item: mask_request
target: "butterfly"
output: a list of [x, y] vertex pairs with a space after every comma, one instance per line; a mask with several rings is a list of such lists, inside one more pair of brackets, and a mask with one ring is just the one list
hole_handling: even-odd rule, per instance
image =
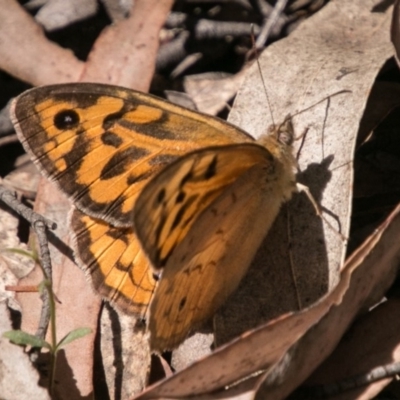
[[147, 321], [151, 349], [156, 352], [175, 348], [193, 331], [212, 316], [239, 284], [283, 203], [296, 191], [295, 164], [291, 146], [293, 138], [290, 130], [283, 133], [283, 125], [256, 141], [241, 129], [219, 119], [175, 105], [154, 96], [125, 88], [95, 83], [69, 83], [31, 89], [20, 95], [12, 104], [11, 116], [20, 141], [42, 173], [53, 181], [71, 200], [74, 206], [70, 221], [75, 257], [79, 266], [86, 272], [93, 286], [101, 295], [123, 311]]

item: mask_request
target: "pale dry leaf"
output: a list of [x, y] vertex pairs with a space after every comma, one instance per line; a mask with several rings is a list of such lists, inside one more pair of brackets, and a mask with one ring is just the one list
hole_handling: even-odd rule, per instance
[[26, 197], [30, 199], [34, 199], [40, 179], [40, 173], [26, 154], [19, 157], [14, 165], [15, 169], [5, 176], [3, 182], [4, 185], [12, 190], [16, 190], [21, 193]]
[[[387, 285], [394, 279], [397, 269], [397, 261], [400, 255], [400, 243], [397, 239], [400, 226], [400, 205], [390, 216], [347, 261], [342, 271], [339, 283], [330, 293], [309, 308], [297, 313], [288, 314], [254, 330], [218, 349], [211, 355], [195, 363], [172, 377], [149, 388], [135, 399], [166, 398], [173, 399], [193, 395], [198, 395], [221, 389], [259, 370], [265, 371], [262, 378], [264, 382], [256, 398], [262, 399], [269, 398], [276, 400], [283, 399], [290, 393], [330, 354], [361, 307], [369, 302], [370, 296], [375, 293], [379, 277], [384, 277]], [[238, 390], [234, 386], [228, 390]], [[261, 384], [257, 380], [257, 387]]]
[[216, 73], [206, 73], [195, 75], [186, 76], [184, 79], [184, 87], [186, 92], [188, 93], [195, 103], [199, 111], [212, 115], [216, 115], [226, 107], [228, 103], [234, 96], [237, 92], [243, 81], [248, 68], [244, 68], [235, 75]]
[[[31, 258], [17, 253], [10, 249], [16, 249], [25, 251], [29, 251], [26, 244], [20, 242], [18, 235], [19, 220], [17, 216], [11, 214], [8, 209], [4, 209], [4, 204], [0, 204], [0, 299], [1, 305], [5, 304], [21, 313], [21, 307], [17, 300], [14, 291], [6, 287], [11, 286], [17, 286], [18, 280], [30, 273], [34, 267], [34, 263]], [[1, 356], [0, 363], [6, 363], [10, 360], [5, 361]], [[0, 183], [3, 185], [5, 181], [0, 179]]]
[[182, 343], [178, 348], [173, 351], [171, 360], [171, 364], [175, 371], [179, 371], [185, 368], [189, 365], [194, 361], [206, 355], [210, 354], [213, 344], [214, 338], [212, 334], [196, 333], [195, 335], [191, 336]]
[[[9, 250], [11, 249], [18, 249], [26, 251], [29, 250], [26, 244], [20, 242], [18, 235], [19, 220], [17, 216], [10, 213], [8, 208], [1, 203], [0, 206], [0, 261], [3, 266], [2, 271], [8, 270], [16, 279], [20, 279], [30, 273], [34, 267], [34, 262], [30, 258]], [[12, 296], [12, 292], [4, 292], [4, 285], [0, 291], [0, 297], [8, 297]], [[5, 284], [15, 284], [18, 282], [8, 277]], [[0, 184], [3, 184], [3, 180], [0, 179]]]
[[159, 45], [159, 32], [173, 4], [173, 0], [137, 0], [134, 4], [129, 17], [115, 25], [105, 29], [97, 40], [93, 49], [90, 54], [80, 81], [109, 83], [143, 91], [148, 91], [155, 67], [154, 61]]
[[0, 352], [1, 356], [0, 369], [0, 398], [10, 400], [23, 400], [27, 399], [44, 400], [51, 400], [46, 388], [38, 386], [39, 375], [29, 359], [29, 355], [25, 353], [22, 347], [10, 343], [8, 339], [1, 337], [3, 333], [12, 329], [9, 316], [5, 302], [1, 300], [0, 305]]
[[169, 90], [164, 91], [164, 92], [168, 101], [186, 108], [188, 108], [192, 110], [197, 110], [197, 109], [196, 105], [192, 99], [187, 93], [170, 90]]
[[107, 13], [111, 20], [115, 23], [126, 18], [129, 14], [133, 4], [133, 0], [117, 0], [119, 1], [111, 0], [101, 0], [101, 4], [102, 3]]
[[0, 302], [4, 303], [19, 311], [19, 306], [15, 301], [15, 295], [14, 291], [5, 289], [8, 286], [14, 286], [18, 284], [18, 279], [30, 272], [34, 266], [32, 260], [27, 257], [22, 256], [8, 250], [17, 248], [22, 250], [26, 250], [26, 245], [20, 243], [18, 236], [18, 218], [2, 208], [1, 206], [0, 213]]
[[83, 63], [74, 57], [72, 51], [62, 48], [49, 40], [45, 37], [41, 27], [34, 21], [18, 3], [12, 0], [4, 0], [1, 5], [0, 12], [0, 68], [15, 77], [33, 85], [42, 85], [55, 83], [76, 81], [82, 72], [83, 67]]
[[[260, 62], [272, 108], [272, 112], [276, 123], [282, 122], [286, 115], [301, 112], [293, 118], [295, 131], [298, 136], [307, 131], [299, 156], [299, 181], [309, 187], [313, 196], [324, 209], [324, 217], [332, 224], [333, 229], [315, 215], [315, 210], [304, 194], [297, 194], [281, 212], [266, 238], [241, 286], [217, 317], [217, 343], [223, 343], [244, 331], [283, 313], [310, 305], [330, 289], [336, 285], [340, 268], [344, 260], [346, 244], [336, 231], [348, 236], [351, 209], [353, 173], [352, 162], [359, 124], [374, 80], [380, 69], [392, 52], [388, 37], [390, 14], [371, 12], [376, 0], [363, 1], [336, 0], [330, 3], [306, 21], [289, 37], [273, 44], [261, 55]], [[239, 92], [229, 119], [256, 137], [264, 133], [272, 122], [258, 68], [252, 66], [245, 83]], [[302, 141], [298, 140], [295, 144], [297, 153]]]
[[24, 8], [28, 10], [34, 10], [38, 8], [43, 6], [51, 0], [29, 0], [24, 4]]
[[127, 399], [142, 391], [146, 385], [148, 380], [150, 360], [151, 355], [148, 344], [148, 337], [141, 332], [138, 332], [135, 326], [136, 322], [134, 318], [118, 312], [108, 305], [102, 309], [100, 325], [102, 366], [104, 371], [110, 398], [114, 399], [118, 398]]
[[73, 23], [83, 20], [92, 16], [97, 12], [97, 0], [50, 0], [35, 14], [35, 19], [39, 24], [43, 26], [46, 31], [50, 31], [63, 28]]

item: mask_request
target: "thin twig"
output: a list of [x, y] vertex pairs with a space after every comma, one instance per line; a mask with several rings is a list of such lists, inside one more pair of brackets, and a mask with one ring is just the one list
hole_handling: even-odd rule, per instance
[[400, 362], [380, 366], [372, 369], [366, 373], [353, 376], [331, 384], [326, 384], [300, 388], [298, 392], [304, 393], [311, 398], [316, 399], [328, 398], [345, 392], [354, 389], [368, 385], [380, 380], [396, 376], [400, 373]]
[[9, 135], [2, 138], [0, 138], [0, 147], [8, 144], [18, 142], [18, 138], [16, 134], [11, 134], [13, 135]]
[[[39, 258], [46, 280], [52, 282], [52, 269], [47, 237], [46, 233], [47, 229], [56, 229], [56, 223], [42, 216], [23, 204], [17, 200], [15, 193], [10, 191], [3, 186], [0, 185], [0, 200], [9, 206], [13, 210], [20, 215], [30, 223], [37, 236], [39, 248]], [[36, 335], [44, 340], [48, 325], [50, 316], [49, 298], [48, 293], [45, 289], [41, 296], [43, 302], [40, 319]]]
[[278, 0], [276, 3], [274, 8], [272, 12], [261, 29], [261, 32], [258, 37], [256, 41], [256, 48], [260, 50], [264, 47], [266, 42], [270, 35], [271, 31], [276, 23], [279, 17], [282, 13], [287, 4], [287, 0]]

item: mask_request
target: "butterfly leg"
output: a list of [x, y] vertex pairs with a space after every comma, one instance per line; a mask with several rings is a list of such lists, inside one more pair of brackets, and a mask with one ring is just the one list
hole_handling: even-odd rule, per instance
[[349, 239], [340, 232], [326, 219], [322, 213], [321, 207], [319, 205], [311, 193], [308, 186], [302, 184], [297, 182], [296, 185], [297, 191], [305, 193], [305, 194], [313, 206], [317, 216], [321, 218], [328, 226], [331, 230], [335, 232], [341, 239], [342, 241], [347, 242], [348, 240]]

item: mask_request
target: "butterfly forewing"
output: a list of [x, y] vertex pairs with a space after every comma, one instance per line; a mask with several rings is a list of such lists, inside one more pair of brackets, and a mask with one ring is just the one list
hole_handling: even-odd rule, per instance
[[64, 192], [71, 197], [78, 208], [90, 215], [104, 220], [118, 226], [130, 226], [131, 214], [137, 195], [152, 176], [165, 166], [180, 156], [197, 148], [217, 144], [227, 144], [252, 140], [244, 132], [219, 120], [171, 104], [155, 97], [119, 87], [86, 83], [75, 83], [35, 88], [24, 93], [14, 101], [11, 114], [20, 140], [41, 170], [55, 181]]
[[[269, 151], [257, 145], [242, 145], [196, 151], [183, 157], [165, 169], [146, 186], [137, 202], [135, 210], [135, 224], [139, 238], [156, 267], [163, 267], [161, 278], [150, 308], [149, 326], [151, 334], [151, 345], [154, 350], [172, 349], [186, 337], [188, 333], [210, 317], [236, 288], [247, 269], [256, 251], [274, 219], [284, 198], [284, 193], [276, 193], [276, 178], [292, 179], [292, 174], [283, 175], [279, 160], [273, 157]], [[185, 208], [185, 202], [175, 202], [183, 191], [186, 199], [197, 197]], [[174, 219], [184, 210], [176, 225]], [[212, 177], [205, 172], [213, 169]]]

